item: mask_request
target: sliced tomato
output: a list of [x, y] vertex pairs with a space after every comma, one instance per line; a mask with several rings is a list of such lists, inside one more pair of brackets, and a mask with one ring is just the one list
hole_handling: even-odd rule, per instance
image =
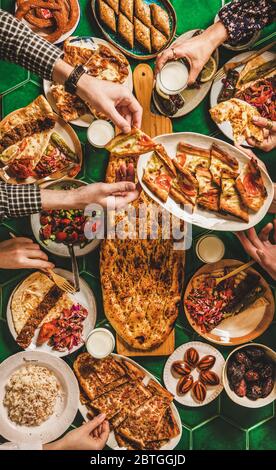
[[185, 152], [181, 152], [183, 153], [179, 153], [177, 156], [177, 160], [178, 162], [181, 166], [185, 166], [184, 165], [186, 161], [186, 154]]
[[171, 177], [169, 175], [165, 174], [162, 174], [156, 178], [155, 183], [159, 186], [169, 191], [171, 182]]
[[256, 195], [260, 192], [259, 191], [258, 187], [255, 182], [254, 179], [253, 175], [251, 173], [247, 173], [249, 174], [246, 174], [243, 180], [243, 182], [246, 192], [250, 193], [248, 194]]
[[196, 192], [194, 188], [190, 185], [182, 182], [181, 184], [181, 188], [185, 194], [192, 196], [196, 195]]
[[146, 135], [142, 135], [137, 142], [140, 146], [145, 147], [146, 147], [152, 144], [153, 143], [151, 138], [150, 137]]
[[48, 341], [57, 331], [57, 328], [54, 322], [47, 322], [49, 323], [44, 323], [41, 328], [37, 339], [37, 345], [41, 345]]

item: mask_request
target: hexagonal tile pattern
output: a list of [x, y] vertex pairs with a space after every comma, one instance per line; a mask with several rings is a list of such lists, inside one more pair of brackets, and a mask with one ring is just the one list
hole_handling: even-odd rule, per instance
[[249, 432], [249, 448], [251, 449], [260, 450], [264, 449], [271, 450], [275, 451], [276, 433], [276, 417], [256, 427]]
[[[177, 405], [182, 422], [182, 437], [177, 449], [181, 450], [188, 449], [276, 449], [276, 421], [273, 404], [257, 410], [236, 406], [223, 391], [220, 396], [207, 406], [192, 408]], [[41, 78], [16, 65], [0, 61], [1, 78], [0, 86], [2, 113], [5, 116], [16, 109], [25, 106], [43, 92]], [[9, 298], [13, 290], [22, 279], [30, 273], [26, 270], [0, 270], [0, 362], [20, 350], [9, 333], [6, 318], [6, 309]], [[222, 4], [221, 0], [210, 0], [206, 2], [195, 0], [191, 9], [189, 3], [178, 0], [174, 0], [173, 4], [178, 14], [177, 34], [196, 28], [204, 28], [212, 22], [215, 15]], [[93, 148], [87, 141], [87, 129], [75, 127], [83, 149], [84, 164], [78, 177], [87, 182], [98, 182], [104, 180], [108, 159], [107, 151]], [[114, 332], [104, 314], [99, 267], [99, 248], [84, 258], [78, 258], [79, 273], [91, 287], [95, 295], [98, 315], [97, 326], [104, 326]], [[174, 121], [174, 131], [192, 131], [223, 138], [214, 123], [210, 120], [208, 110], [208, 96], [188, 117]], [[19, 236], [33, 237], [29, 217], [15, 220], [5, 220], [0, 226], [0, 241], [8, 239], [11, 232]], [[176, 346], [195, 340], [204, 341], [204, 339], [196, 334], [187, 321], [182, 305], [175, 327]], [[209, 232], [197, 227], [193, 227], [193, 240], [191, 248], [186, 252], [186, 266], [185, 283], [202, 264], [195, 254], [195, 247], [199, 237]], [[86, 0], [79, 0], [82, 10], [81, 20], [75, 35], [99, 35], [99, 32], [91, 18], [90, 2]], [[215, 232], [226, 245], [225, 257], [239, 259], [246, 261], [248, 258], [233, 233]], [[167, 357], [150, 357], [136, 357], [138, 362], [162, 382], [163, 370]], [[257, 341], [268, 345], [275, 349], [276, 325], [275, 320], [270, 327]], [[276, 181], [276, 167], [272, 152], [264, 155], [272, 180]], [[59, 258], [49, 255], [49, 259], [58, 266], [71, 271], [71, 262], [69, 258]], [[14, 0], [0, 0], [0, 7], [9, 11], [14, 12]], [[71, 428], [80, 426], [83, 418], [78, 414]], [[225, 61], [232, 56], [230, 52], [221, 51], [221, 58]], [[226, 358], [233, 348], [218, 348]], [[71, 366], [78, 353], [67, 356], [66, 360]], [[267, 215], [259, 225], [258, 229], [272, 219]], [[267, 34], [273, 33], [273, 24], [267, 28]], [[136, 65], [135, 61], [130, 61], [132, 66]], [[264, 154], [257, 153], [263, 159]], [[265, 274], [269, 282], [272, 280]]]
[[216, 418], [212, 420], [203, 424], [194, 430], [192, 434], [193, 436], [193, 449], [204, 450], [209, 450], [213, 449], [222, 450], [242, 450], [246, 449], [246, 433], [225, 420], [220, 418]]

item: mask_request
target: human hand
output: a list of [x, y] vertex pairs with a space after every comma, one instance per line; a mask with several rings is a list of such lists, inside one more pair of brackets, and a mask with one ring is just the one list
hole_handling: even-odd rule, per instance
[[253, 119], [254, 124], [259, 127], [263, 129], [264, 134], [264, 138], [263, 142], [259, 143], [256, 139], [252, 137], [247, 139], [248, 144], [258, 148], [266, 152], [268, 152], [276, 147], [276, 121], [271, 121], [268, 119], [261, 117], [256, 116]]
[[237, 236], [246, 252], [265, 270], [266, 270], [271, 277], [276, 281], [276, 245], [273, 245], [269, 240], [269, 235], [273, 229], [273, 239], [276, 244], [276, 219], [271, 223], [267, 224], [261, 231], [257, 236], [255, 229], [251, 228], [246, 232], [236, 232], [236, 236]]
[[86, 74], [84, 74], [79, 81], [77, 92], [80, 97], [98, 111], [103, 113], [112, 120], [114, 124], [118, 127], [125, 133], [129, 133], [132, 127], [141, 128], [142, 112], [142, 107], [130, 91], [128, 87], [108, 81], [97, 79]]
[[159, 54], [156, 61], [155, 74], [159, 73], [168, 60], [174, 60], [185, 57], [188, 61], [190, 65], [190, 70], [188, 84], [189, 85], [193, 84], [206, 63], [207, 63], [210, 57], [216, 48], [227, 39], [227, 32], [223, 24], [219, 21], [205, 30], [204, 32], [197, 36], [187, 39], [182, 35], [178, 38], [166, 49]]
[[[83, 209], [90, 204], [99, 204], [102, 208], [113, 209], [122, 209], [139, 197], [139, 191], [134, 182], [128, 179], [127, 181], [118, 181], [114, 183], [94, 183], [78, 189], [77, 199], [79, 200], [78, 208]], [[131, 177], [126, 175], [127, 178]]]
[[20, 237], [0, 242], [0, 268], [5, 269], [53, 269], [54, 265], [48, 261], [48, 256], [40, 248], [38, 244], [35, 244], [31, 239]]
[[43, 448], [45, 450], [101, 450], [105, 445], [107, 441], [109, 434], [109, 424], [104, 414], [101, 414], [76, 429], [67, 433], [64, 437], [52, 443], [44, 445]]

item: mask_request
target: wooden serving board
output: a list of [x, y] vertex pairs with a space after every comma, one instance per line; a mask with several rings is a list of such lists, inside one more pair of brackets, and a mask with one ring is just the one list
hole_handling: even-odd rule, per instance
[[150, 66], [146, 64], [140, 64], [134, 69], [133, 76], [133, 80], [134, 90], [137, 98], [143, 109], [142, 130], [148, 135], [153, 138], [159, 135], [171, 133], [173, 132], [172, 123], [170, 118], [152, 113], [150, 108], [151, 104], [151, 99], [154, 82], [153, 72]]
[[[140, 64], [135, 69], [133, 73], [134, 88], [136, 96], [143, 108], [142, 130], [151, 137], [163, 134], [172, 133], [172, 123], [170, 119], [164, 116], [153, 114], [150, 109], [151, 98], [154, 80], [152, 68], [146, 64]], [[133, 349], [128, 345], [116, 334], [116, 346], [118, 354], [126, 356], [168, 356], [174, 352], [175, 346], [175, 332], [173, 330], [162, 345], [155, 349], [144, 351]]]

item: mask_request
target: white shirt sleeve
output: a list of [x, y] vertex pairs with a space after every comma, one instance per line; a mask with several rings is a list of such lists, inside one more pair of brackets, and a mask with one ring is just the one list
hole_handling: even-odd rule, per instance
[[25, 443], [19, 443], [7, 442], [3, 444], [0, 444], [0, 450], [43, 450], [41, 441], [31, 441], [33, 442]]

